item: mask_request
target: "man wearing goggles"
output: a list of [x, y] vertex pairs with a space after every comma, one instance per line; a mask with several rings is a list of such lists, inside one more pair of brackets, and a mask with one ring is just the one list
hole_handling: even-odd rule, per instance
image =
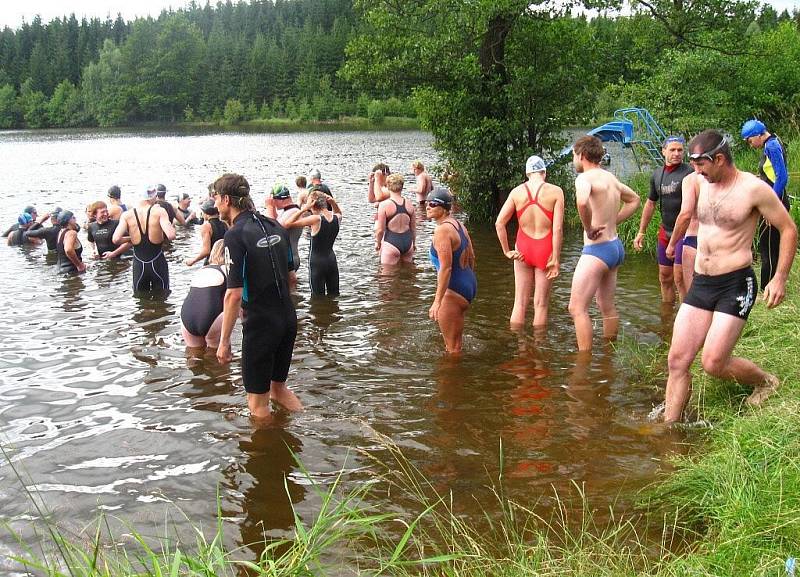
[[749, 405], [759, 405], [779, 387], [779, 380], [749, 360], [731, 355], [754, 303], [757, 290], [755, 275], [751, 267], [752, 261], [751, 246], [759, 215], [771, 222], [780, 232], [780, 249], [775, 275], [764, 289], [764, 300], [770, 309], [784, 301], [785, 286], [797, 246], [797, 229], [777, 197], [769, 186], [755, 176], [738, 170], [734, 164], [727, 139], [717, 131], [707, 129], [689, 143], [689, 158], [696, 172], [704, 177], [700, 182], [697, 208], [699, 223], [694, 281], [676, 316], [668, 361], [669, 376], [667, 381], [664, 422], [679, 421], [691, 394], [691, 364], [702, 347], [702, 368], [710, 375], [751, 385], [755, 388], [746, 401]]

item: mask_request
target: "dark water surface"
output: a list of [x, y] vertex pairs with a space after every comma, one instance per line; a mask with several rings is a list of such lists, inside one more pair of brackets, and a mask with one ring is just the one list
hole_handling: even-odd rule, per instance
[[[570, 494], [572, 481], [583, 484], [591, 505], [601, 510], [613, 503], [625, 509], [639, 488], [655, 479], [664, 455], [677, 449], [676, 438], [652, 433], [644, 418], [661, 394], [653, 386], [636, 383], [620, 354], [598, 344], [591, 360], [576, 358], [572, 324], [566, 309], [571, 274], [579, 254], [579, 236], [568, 237], [551, 305], [551, 328], [545, 337], [507, 329], [513, 298], [512, 266], [500, 254], [493, 228], [471, 225], [478, 261], [479, 292], [468, 316], [463, 357], [458, 362], [443, 357], [441, 336], [427, 315], [437, 282], [427, 256], [432, 223], [420, 222], [416, 266], [382, 272], [373, 249], [371, 209], [365, 202], [367, 170], [379, 160], [409, 175], [411, 159], [436, 162], [429, 135], [421, 133], [207, 134], [195, 135], [131, 132], [0, 132], [5, 192], [0, 221], [6, 227], [29, 202], [43, 212], [57, 204], [77, 212], [118, 183], [129, 206], [148, 183], [163, 182], [172, 194], [187, 192], [197, 199], [210, 181], [226, 170], [247, 175], [259, 204], [273, 183], [318, 167], [343, 207], [344, 220], [336, 247], [342, 278], [342, 297], [310, 301], [304, 262], [297, 296], [299, 331], [289, 382], [308, 410], [285, 418], [281, 427], [257, 431], [248, 420], [238, 361], [222, 367], [212, 357], [190, 358], [181, 341], [178, 315], [192, 275], [182, 261], [195, 252], [199, 239], [193, 230], [180, 230], [169, 259], [173, 291], [165, 303], [132, 298], [130, 263], [94, 263], [82, 277], [59, 277], [42, 249], [0, 248], [3, 322], [0, 327], [0, 441], [59, 523], [78, 529], [95, 517], [98, 508], [124, 518], [144, 534], [163, 535], [166, 517], [181, 531], [192, 522], [213, 529], [218, 489], [230, 544], [250, 543], [263, 535], [289, 535], [294, 525], [290, 501], [306, 521], [312, 520], [320, 501], [290, 453], [298, 455], [313, 480], [327, 485], [344, 468], [344, 485], [364, 482], [370, 474], [357, 450], [370, 449], [381, 455], [380, 434], [390, 437], [439, 490], [453, 490], [457, 511], [477, 522], [498, 508], [487, 486], [499, 477], [502, 439], [505, 492], [515, 500], [549, 507], [556, 492]], [[624, 337], [655, 344], [669, 331], [670, 317], [662, 320], [655, 266], [648, 257], [632, 256], [620, 272], [618, 298]], [[27, 520], [37, 516], [8, 463], [0, 464], [0, 517], [24, 532]], [[0, 536], [0, 551], [11, 546], [6, 534]], [[170, 503], [175, 503], [190, 521], [179, 517]], [[399, 499], [393, 505], [400, 510], [410, 506]], [[239, 351], [237, 327], [233, 351]]]

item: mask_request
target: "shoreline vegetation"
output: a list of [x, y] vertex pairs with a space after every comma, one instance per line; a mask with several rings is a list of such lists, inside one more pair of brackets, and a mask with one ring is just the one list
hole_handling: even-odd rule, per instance
[[[502, 478], [493, 481], [497, 514], [486, 513], [487, 532], [477, 530], [456, 515], [451, 494], [440, 494], [388, 438], [383, 438], [385, 460], [373, 464], [375, 480], [345, 491], [343, 472], [329, 486], [318, 485], [306, 474], [321, 504], [309, 523], [297, 516], [293, 538], [264, 542], [253, 548], [262, 552], [257, 559], [245, 559], [244, 548], [225, 550], [222, 513], [210, 538], [196, 525], [194, 542], [179, 542], [172, 534], [155, 543], [122, 521], [126, 536], [112, 533], [108, 519], [102, 517], [75, 536], [52, 525], [38, 495], [28, 496], [40, 508], [37, 532], [45, 542], [34, 549], [20, 541], [20, 554], [12, 558], [30, 571], [53, 576], [238, 575], [243, 569], [252, 575], [286, 576], [338, 574], [344, 566], [360, 575], [510, 576], [686, 576], [783, 575], [786, 562], [800, 553], [800, 407], [800, 368], [790, 352], [800, 350], [800, 274], [795, 267], [790, 276], [785, 303], [770, 311], [759, 301], [734, 352], [750, 358], [779, 376], [783, 386], [761, 408], [749, 409], [743, 403], [748, 388], [709, 377], [695, 365], [692, 407], [700, 427], [691, 430], [695, 449], [667, 460], [661, 479], [638, 495], [638, 509], [622, 517], [611, 508], [599, 522], [577, 483], [574, 488], [582, 507], [567, 508], [564, 495], [556, 495], [557, 507], [548, 519], [534, 513], [535, 503], [512, 502], [503, 495]], [[621, 341], [618, 346], [639, 386], [664, 387], [667, 344], [643, 345]], [[416, 511], [400, 515], [367, 503], [386, 503], [379, 497], [399, 490], [419, 504]], [[671, 434], [660, 424], [643, 428], [643, 434]]]

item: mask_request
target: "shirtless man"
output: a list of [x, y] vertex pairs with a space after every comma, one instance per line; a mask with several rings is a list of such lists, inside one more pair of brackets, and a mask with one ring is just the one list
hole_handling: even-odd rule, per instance
[[[496, 220], [496, 232], [504, 255], [514, 263], [515, 298], [510, 320], [511, 326], [523, 326], [532, 290], [534, 293], [534, 327], [545, 327], [547, 323], [549, 299], [552, 282], [559, 274], [561, 249], [563, 236], [564, 194], [560, 187], [546, 183], [546, 165], [540, 157], [534, 155], [527, 159], [525, 170], [528, 180], [511, 191]], [[518, 230], [514, 249], [510, 251], [506, 227], [513, 214], [517, 216]]]
[[[665, 251], [666, 257], [677, 261], [676, 254], [680, 254], [684, 289], [687, 292], [691, 286], [694, 274], [694, 266], [697, 249], [697, 233], [699, 226], [699, 222], [696, 209], [700, 183], [706, 180], [699, 174], [695, 172], [684, 177], [681, 186], [682, 194], [681, 209], [676, 220], [672, 235]], [[685, 298], [687, 293], [683, 293], [680, 298]]]
[[600, 167], [600, 163], [605, 153], [602, 143], [597, 137], [587, 135], [578, 139], [573, 147], [573, 163], [578, 175], [575, 182], [577, 207], [584, 231], [584, 248], [573, 275], [569, 307], [575, 326], [579, 352], [592, 350], [592, 323], [589, 313], [589, 307], [594, 296], [602, 316], [603, 334], [606, 339], [613, 340], [618, 332], [619, 320], [614, 300], [616, 287], [617, 269], [622, 264], [625, 255], [622, 243], [617, 236], [616, 226], [631, 216], [637, 209], [640, 203], [639, 196], [630, 188], [622, 183], [612, 174]]
[[107, 194], [109, 201], [108, 211], [109, 213], [109, 219], [118, 221], [121, 217], [122, 213], [128, 209], [125, 204], [121, 203], [121, 191], [119, 186], [113, 185], [108, 190]]
[[402, 195], [404, 180], [402, 175], [395, 173], [387, 176], [387, 187], [390, 193], [390, 197], [380, 203], [378, 207], [375, 231], [375, 249], [380, 255], [381, 264], [397, 265], [400, 261], [412, 262], [415, 250], [416, 229], [415, 208], [411, 202], [407, 202]]
[[416, 179], [416, 189], [415, 189], [418, 205], [423, 209], [424, 209], [428, 192], [433, 191], [433, 184], [431, 176], [426, 170], [424, 164], [419, 160], [412, 161], [412, 169]]
[[165, 239], [175, 240], [175, 229], [166, 211], [158, 204], [157, 187], [150, 187], [145, 194], [145, 198], [139, 202], [137, 206], [125, 212], [112, 236], [112, 242], [116, 245], [122, 245], [128, 236], [133, 246], [133, 292], [158, 292], [169, 293], [169, 272], [167, 262], [161, 246]]
[[784, 301], [785, 286], [797, 246], [797, 229], [781, 202], [769, 186], [754, 175], [739, 171], [733, 163], [729, 144], [722, 134], [709, 129], [695, 137], [689, 144], [689, 157], [696, 171], [706, 179], [700, 183], [697, 211], [699, 221], [698, 246], [693, 283], [676, 316], [668, 360], [669, 373], [666, 390], [664, 421], [669, 423], [680, 420], [691, 393], [691, 365], [700, 349], [702, 367], [709, 375], [755, 386], [753, 392], [745, 401], [750, 405], [759, 405], [779, 387], [779, 379], [747, 359], [731, 356], [756, 297], [758, 285], [753, 271], [751, 247], [759, 216], [763, 217], [780, 231], [780, 243], [776, 274], [764, 289], [764, 300], [770, 309]]

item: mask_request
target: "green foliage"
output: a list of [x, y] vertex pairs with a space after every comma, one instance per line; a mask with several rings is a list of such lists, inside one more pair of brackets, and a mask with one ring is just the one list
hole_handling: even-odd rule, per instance
[[91, 64], [84, 70], [81, 88], [86, 113], [101, 126], [112, 126], [121, 124], [127, 119], [128, 111], [127, 100], [128, 90], [122, 80], [124, 64], [121, 50], [110, 40], [106, 40], [97, 62]]
[[48, 101], [44, 93], [39, 90], [31, 89], [32, 82], [29, 78], [23, 85], [21, 91], [19, 99], [20, 106], [26, 126], [30, 128], [43, 128], [48, 126]]
[[237, 99], [228, 99], [226, 102], [223, 115], [224, 123], [233, 125], [239, 123], [245, 119], [245, 106]]
[[373, 100], [368, 103], [367, 109], [367, 117], [371, 123], [378, 125], [382, 124], [386, 116], [384, 108], [381, 102], [377, 100]]
[[83, 101], [79, 90], [68, 80], [63, 80], [56, 88], [47, 105], [47, 113], [51, 124], [55, 126], [61, 126], [68, 127], [79, 126], [85, 122], [83, 110]]
[[16, 92], [12, 86], [6, 84], [0, 87], [0, 128], [5, 129], [19, 127], [21, 120], [21, 110], [19, 106]]

